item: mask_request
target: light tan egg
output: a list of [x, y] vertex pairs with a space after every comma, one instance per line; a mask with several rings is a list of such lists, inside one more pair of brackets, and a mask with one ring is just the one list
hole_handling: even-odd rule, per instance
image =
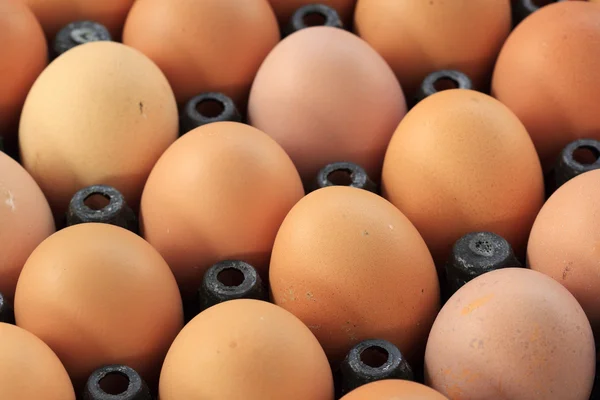
[[128, 204], [136, 209], [148, 174], [160, 156], [178, 136], [178, 113], [174, 96], [166, 78], [153, 62], [137, 50], [116, 42], [101, 41], [84, 44], [70, 50], [53, 61], [38, 78], [27, 97], [20, 124], [19, 137], [22, 164], [40, 185], [57, 217], [65, 212], [71, 198], [78, 190], [91, 185], [101, 184], [113, 186], [123, 194]]

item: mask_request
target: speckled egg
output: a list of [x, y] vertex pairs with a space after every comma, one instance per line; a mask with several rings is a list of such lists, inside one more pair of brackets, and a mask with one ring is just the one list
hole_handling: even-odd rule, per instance
[[484, 274], [469, 282], [455, 293], [444, 306], [435, 321], [428, 340], [425, 361], [426, 384], [453, 400], [482, 400], [499, 399], [524, 400], [539, 399], [588, 400], [594, 379], [596, 354], [592, 330], [583, 310], [575, 298], [562, 286], [554, 280], [539, 272], [523, 268], [505, 268]]

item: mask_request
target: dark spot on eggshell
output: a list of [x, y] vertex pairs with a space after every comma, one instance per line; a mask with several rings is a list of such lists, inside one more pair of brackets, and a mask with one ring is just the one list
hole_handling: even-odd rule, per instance
[[569, 272], [571, 271], [570, 265], [567, 265], [564, 270], [562, 274], [562, 279], [565, 280], [566, 280], [567, 277]]

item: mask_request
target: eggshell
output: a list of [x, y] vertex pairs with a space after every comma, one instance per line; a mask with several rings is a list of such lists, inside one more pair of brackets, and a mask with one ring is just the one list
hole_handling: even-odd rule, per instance
[[255, 75], [262, 61], [279, 40], [280, 36], [276, 18], [267, 0], [137, 0], [126, 21], [123, 37], [124, 43], [139, 49], [155, 61], [167, 76], [175, 92], [178, 102], [182, 104], [194, 96], [204, 92], [220, 92], [232, 98], [240, 108], [245, 109], [248, 93]]
[[544, 201], [544, 190], [542, 172], [533, 144], [523, 125], [510, 110], [492, 97], [471, 90], [453, 89], [436, 93], [416, 105], [400, 123], [389, 145], [384, 162], [382, 183], [384, 195], [408, 217], [421, 233], [439, 267], [448, 259], [453, 243], [468, 232], [489, 231], [504, 237], [513, 247], [517, 255], [524, 256], [528, 235], [535, 218]]
[[298, 317], [312, 330], [333, 362], [340, 361], [354, 345], [365, 339], [378, 338], [390, 341], [410, 360], [415, 360], [423, 349], [431, 325], [439, 308], [439, 286], [435, 268], [430, 254], [423, 240], [415, 228], [405, 216], [386, 200], [368, 191], [351, 187], [331, 186], [310, 193], [296, 204], [285, 219], [276, 237], [270, 265], [270, 282], [273, 301]]
[[14, 307], [17, 325], [33, 333], [49, 345], [61, 360], [78, 389], [95, 369], [108, 364], [122, 364], [132, 367], [150, 382], [158, 377], [160, 366], [170, 345], [183, 325], [182, 305], [176, 282], [164, 259], [150, 245], [137, 235], [114, 225], [95, 223], [85, 223], [66, 228], [52, 235], [38, 246], [27, 261], [17, 285]]
[[218, 304], [197, 315], [180, 333], [169, 350], [161, 372], [159, 394], [161, 400], [190, 400], [213, 399], [246, 400], [279, 399], [300, 400], [333, 400], [333, 379], [326, 356], [315, 337], [305, 325], [291, 314], [272, 304], [256, 300], [241, 299]]
[[178, 137], [178, 113], [173, 93], [165, 77], [154, 63], [138, 51], [119, 43], [103, 41], [77, 46], [53, 61], [35, 82], [27, 98], [23, 111], [19, 135], [22, 164], [39, 184], [56, 214], [64, 214], [72, 196], [81, 188], [97, 184], [110, 185], [119, 190], [132, 207], [137, 207], [145, 181], [154, 164], [167, 147]]
[[[301, 7], [315, 3], [315, 0], [268, 0], [276, 14], [276, 15], [281, 26], [285, 26], [290, 20], [294, 12]], [[316, 3], [326, 5], [336, 10], [336, 11], [344, 23], [344, 24], [349, 25], [352, 21], [352, 17], [356, 1], [357, 0], [320, 0]]]
[[496, 58], [511, 29], [511, 6], [509, 0], [488, 0], [484, 1], [462, 0], [358, 0], [354, 17], [354, 30], [385, 58], [396, 74], [407, 96], [412, 98], [425, 77], [430, 73], [442, 69], [457, 69], [469, 76], [477, 89], [484, 89], [488, 84]]
[[600, 139], [600, 116], [595, 105], [600, 87], [595, 71], [600, 70], [600, 53], [596, 50], [600, 44], [600, 26], [597, 22], [600, 17], [600, 6], [583, 1], [563, 1], [543, 7], [521, 22], [510, 35], [500, 53], [494, 72], [492, 87], [492, 94], [511, 109], [521, 119], [531, 136], [546, 170], [555, 162], [562, 148], [570, 142], [578, 138], [591, 138]]
[[427, 386], [415, 382], [403, 380], [390, 379], [370, 383], [358, 388], [344, 396], [341, 400], [447, 400], [449, 399]]
[[590, 325], [581, 307], [570, 293], [554, 280], [538, 272], [522, 268], [507, 268], [486, 273], [465, 284], [442, 308], [433, 326], [427, 345], [425, 360], [426, 383], [452, 400], [484, 400], [504, 398], [514, 400], [549, 399], [574, 400], [588, 400], [594, 379], [596, 351]]
[[568, 289], [580, 303], [587, 315], [596, 334], [600, 334], [600, 265], [598, 264], [600, 235], [600, 228], [598, 222], [600, 215], [600, 170], [594, 170], [575, 177], [557, 190], [544, 205], [536, 219], [532, 229], [527, 250], [528, 265], [533, 269], [549, 275]]
[[384, 60], [364, 41], [348, 32], [337, 28], [321, 26], [301, 30], [291, 35], [279, 43], [262, 64], [251, 90], [248, 113], [250, 123], [273, 137], [290, 155], [305, 182], [312, 181], [319, 170], [329, 163], [343, 161], [354, 162], [362, 166], [373, 179], [379, 179], [385, 149], [394, 130], [406, 112], [405, 100], [400, 86]]
[[0, 227], [0, 293], [12, 302], [19, 275], [28, 257], [40, 243], [56, 231], [50, 208], [40, 188], [29, 174], [15, 161], [4, 153], [0, 152], [0, 219], [2, 223]]
[[216, 122], [199, 127], [187, 133], [173, 144], [160, 158], [149, 177], [143, 193], [141, 208], [141, 227], [144, 238], [160, 252], [172, 269], [183, 292], [187, 295], [195, 295], [205, 271], [213, 264], [227, 260], [243, 260], [254, 266], [262, 276], [266, 277], [270, 254], [277, 230], [290, 209], [304, 194], [300, 179], [291, 160], [276, 142], [258, 129], [236, 122]]
[[75, 400], [75, 394], [68, 375], [56, 354], [41, 340], [27, 331], [16, 326], [0, 322], [0, 399], [14, 399], [31, 400], [35, 399], [54, 400]]
[[0, 134], [5, 139], [11, 139], [16, 137], [18, 122], [23, 104], [29, 90], [38, 76], [46, 66], [47, 60], [47, 48], [43, 32], [40, 25], [31, 11], [19, 0], [1, 0], [0, 5], [0, 63]]
[[53, 39], [60, 29], [72, 22], [83, 20], [91, 20], [100, 23], [106, 27], [114, 38], [119, 38], [126, 17], [132, 5], [137, 0], [103, 0], [99, 1], [81, 0], [21, 0], [29, 6], [41, 23], [48, 38]]

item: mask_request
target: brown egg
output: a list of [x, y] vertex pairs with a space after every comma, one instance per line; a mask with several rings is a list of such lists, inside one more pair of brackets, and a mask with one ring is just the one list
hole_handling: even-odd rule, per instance
[[390, 69], [382, 58], [361, 39], [341, 29], [321, 26], [301, 30], [283, 40], [269, 55], [261, 67], [253, 84], [249, 102], [248, 115], [250, 123], [272, 136], [288, 152], [305, 182], [311, 182], [321, 168], [332, 162], [349, 161], [361, 165], [373, 179], [379, 180], [384, 153], [393, 132], [406, 112], [406, 104], [401, 88]]
[[469, 76], [476, 88], [481, 89], [487, 87], [497, 55], [511, 28], [511, 6], [509, 0], [474, 1], [470, 0], [387, 0], [358, 0], [354, 17], [354, 30], [385, 58], [396, 74], [407, 96], [412, 99], [418, 87], [429, 73], [442, 69], [457, 69]]
[[400, 209], [415, 225], [425, 240], [438, 266], [446, 262], [455, 241], [469, 232], [488, 231], [504, 237], [513, 247], [517, 255], [523, 257], [530, 228], [545, 199], [541, 167], [530, 138], [522, 124], [510, 110], [492, 97], [471, 90], [455, 89], [442, 91], [428, 97], [411, 110], [399, 125], [388, 148], [383, 168], [382, 184], [384, 196]]
[[595, 105], [600, 87], [595, 71], [600, 70], [600, 54], [597, 49], [600, 38], [600, 6], [583, 1], [563, 1], [543, 7], [519, 24], [507, 40], [498, 58], [493, 77], [492, 94], [510, 108], [524, 123], [534, 142], [545, 169], [550, 168], [565, 145], [578, 138], [591, 138], [600, 139], [600, 116]]
[[48, 38], [53, 39], [60, 29], [72, 22], [83, 20], [91, 20], [103, 24], [110, 32], [113, 38], [119, 38], [126, 17], [132, 5], [137, 0], [103, 0], [99, 1], [81, 0], [20, 0], [29, 5], [41, 23]]
[[151, 173], [144, 190], [141, 207], [141, 220], [143, 235], [163, 256], [172, 269], [184, 294], [194, 295], [199, 287], [204, 273], [211, 265], [223, 260], [243, 260], [254, 266], [266, 278], [269, 259], [276, 233], [289, 210], [304, 194], [301, 182], [291, 160], [276, 142], [258, 129], [236, 122], [218, 122], [202, 126], [187, 133], [173, 144], [160, 159]]
[[424, 385], [411, 381], [392, 379], [388, 379], [367, 384], [356, 389], [345, 396], [340, 400], [447, 400], [449, 399], [434, 390]]
[[317, 1], [313, 0], [268, 0], [276, 14], [276, 15], [281, 26], [285, 26], [290, 20], [294, 12], [301, 7], [306, 5], [318, 3], [326, 5], [336, 10], [343, 22], [348, 25], [352, 22], [352, 17], [356, 1], [357, 0], [321, 0]]
[[19, 117], [27, 94], [35, 80], [45, 67], [47, 62], [47, 51], [46, 42], [40, 25], [31, 11], [19, 0], [0, 0], [0, 130], [0, 135], [6, 140], [16, 138]]
[[13, 399], [31, 400], [35, 399], [54, 400], [75, 400], [75, 394], [68, 375], [56, 354], [41, 340], [29, 332], [16, 326], [0, 322], [0, 398], [8, 400]]
[[240, 108], [244, 109], [251, 84], [262, 61], [279, 40], [280, 36], [276, 18], [267, 0], [137, 0], [127, 19], [123, 36], [124, 43], [139, 49], [155, 61], [165, 73], [173, 88], [179, 103], [183, 103], [202, 92], [220, 92], [232, 98]]
[[55, 231], [55, 227], [50, 208], [40, 188], [29, 174], [15, 161], [4, 153], [0, 152], [0, 219], [2, 223], [0, 227], [0, 292], [12, 302], [19, 275], [28, 257], [40, 243]]
[[528, 265], [533, 269], [549, 275], [567, 288], [579, 302], [588, 316], [596, 335], [600, 334], [600, 265], [598, 264], [600, 235], [598, 220], [600, 216], [600, 170], [594, 170], [575, 177], [557, 190], [544, 205], [536, 219], [532, 229], [527, 250]]
[[15, 298], [15, 314], [17, 325], [31, 332], [48, 344], [59, 357], [78, 388], [96, 368], [109, 364], [124, 364], [137, 370], [144, 379], [152, 381], [158, 377], [160, 366], [169, 347], [183, 325], [182, 305], [176, 282], [168, 266], [155, 249], [134, 233], [110, 224], [86, 223], [66, 228], [52, 235], [38, 246], [27, 261], [18, 282]]
[[161, 373], [159, 394], [161, 400], [197, 400], [212, 399], [245, 400], [279, 399], [294, 400], [333, 400], [333, 383], [332, 374], [325, 354], [311, 331], [299, 320], [291, 314], [272, 304], [258, 300], [238, 299], [216, 305], [197, 315], [179, 334], [168, 352]]
[[145, 181], [153, 166], [165, 149], [178, 137], [178, 114], [175, 100], [166, 78], [153, 62], [136, 50], [119, 43], [103, 41], [84, 44], [70, 50], [52, 62], [34, 84], [27, 98], [23, 111], [19, 134], [22, 163], [39, 184], [57, 216], [64, 213], [71, 198], [78, 189], [97, 184], [110, 185], [119, 190], [132, 207], [137, 207]]
[[596, 353], [591, 329], [586, 316], [574, 297], [562, 286], [544, 274], [524, 268], [506, 268], [484, 274], [467, 283], [444, 305], [435, 322], [428, 340], [425, 361], [426, 383], [452, 400], [478, 400], [501, 399], [522, 400], [541, 399], [588, 400], [594, 379]]
[[430, 254], [422, 238], [407, 218], [386, 200], [368, 191], [351, 187], [331, 186], [311, 193], [298, 202], [285, 219], [277, 235], [270, 264], [270, 284], [274, 302], [299, 317], [314, 333], [332, 361], [340, 361], [352, 346], [365, 339], [380, 338], [394, 343], [407, 358], [415, 360], [423, 349], [431, 325], [439, 308], [439, 286], [435, 268]]

